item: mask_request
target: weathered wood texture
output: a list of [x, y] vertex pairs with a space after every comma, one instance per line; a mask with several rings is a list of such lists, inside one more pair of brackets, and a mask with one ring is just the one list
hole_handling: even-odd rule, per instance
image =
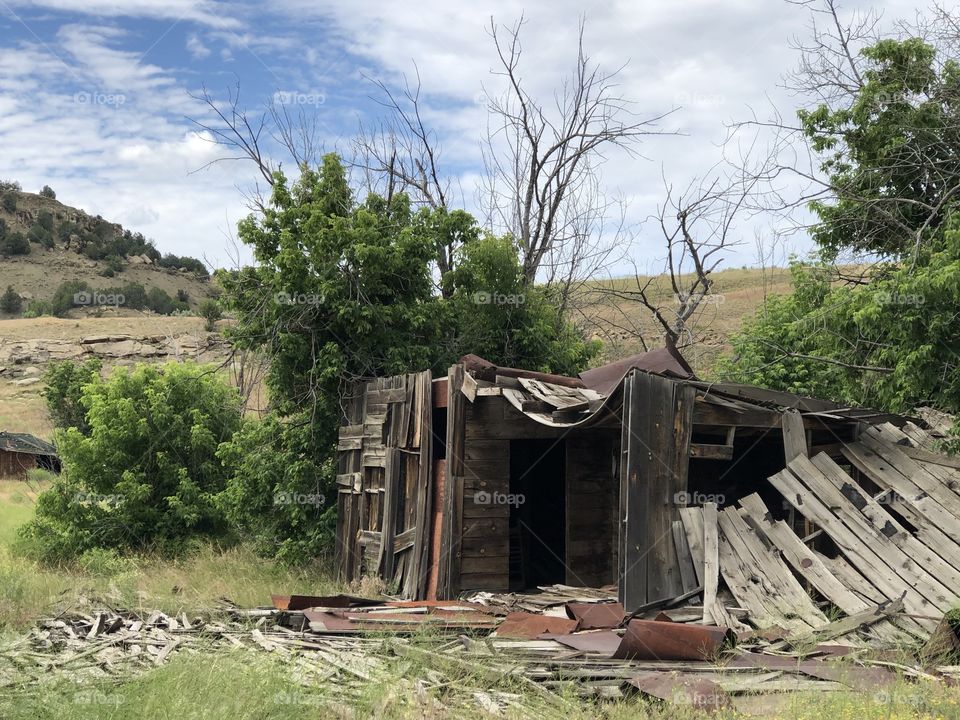
[[566, 439], [566, 512], [567, 522], [565, 543], [567, 572], [566, 581], [567, 585], [600, 587], [616, 582], [614, 562], [614, 540], [616, 536], [618, 487], [615, 479], [616, 439], [612, 432], [595, 431], [570, 434]]
[[432, 494], [430, 470], [432, 447], [432, 384], [430, 371], [357, 383], [344, 403], [345, 419], [340, 431], [337, 485], [338, 526], [337, 530], [336, 565], [342, 578], [350, 582], [366, 575], [379, 575], [397, 593], [410, 597], [423, 597], [427, 591], [429, 527]]
[[692, 386], [655, 375], [635, 371], [627, 377], [624, 392], [623, 408], [621, 484], [619, 598], [629, 612], [650, 603], [681, 595], [683, 586], [673, 535], [673, 521], [678, 520], [681, 493], [686, 494], [695, 393]]
[[29, 453], [21, 453], [10, 451], [0, 450], [0, 478], [13, 478], [22, 480], [26, 479], [28, 470], [38, 467], [37, 456]]

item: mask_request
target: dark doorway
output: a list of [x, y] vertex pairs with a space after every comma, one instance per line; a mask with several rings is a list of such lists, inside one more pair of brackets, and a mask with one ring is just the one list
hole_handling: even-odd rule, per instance
[[507, 499], [510, 505], [510, 589], [521, 589], [566, 582], [565, 549], [566, 503], [565, 470], [565, 446], [562, 440], [515, 440], [510, 442], [510, 494]]

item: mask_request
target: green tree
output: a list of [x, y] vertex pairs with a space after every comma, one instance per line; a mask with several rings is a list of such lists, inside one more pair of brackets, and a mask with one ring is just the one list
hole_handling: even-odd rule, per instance
[[43, 197], [51, 199], [56, 199], [56, 194], [52, 188], [48, 185], [44, 185], [41, 190], [39, 194]]
[[90, 427], [86, 434], [76, 427], [58, 430], [55, 435], [64, 473], [38, 499], [35, 519], [20, 531], [33, 550], [48, 560], [70, 558], [92, 548], [179, 550], [195, 538], [224, 537], [229, 529], [216, 497], [226, 487], [227, 471], [216, 455], [219, 444], [229, 441], [240, 426], [242, 403], [238, 393], [209, 369], [188, 364], [171, 363], [165, 366], [137, 366], [134, 370], [118, 369], [106, 380], [92, 379], [82, 387], [80, 400]]
[[599, 350], [599, 342], [586, 342], [559, 311], [559, 299], [551, 288], [527, 284], [515, 247], [509, 238], [487, 236], [462, 245], [458, 249], [455, 269], [444, 278], [451, 290], [452, 350], [444, 362], [450, 364], [465, 353], [475, 353], [499, 365], [533, 369], [564, 374], [577, 374]]
[[13, 192], [5, 192], [0, 199], [0, 206], [8, 213], [14, 213], [17, 208], [17, 195]]
[[147, 307], [158, 314], [164, 315], [168, 315], [172, 313], [174, 309], [174, 301], [167, 292], [160, 288], [155, 287], [150, 289], [147, 295]]
[[4, 294], [0, 298], [0, 312], [8, 314], [18, 315], [22, 311], [23, 304], [21, 296], [16, 292], [12, 286], [8, 286]]
[[51, 363], [43, 375], [44, 387], [42, 392], [50, 419], [54, 427], [61, 429], [76, 428], [83, 434], [89, 434], [90, 425], [87, 419], [87, 409], [82, 402], [84, 386], [99, 381], [102, 365], [99, 359], [94, 358], [83, 362], [63, 361]]
[[957, 195], [960, 184], [960, 65], [949, 59], [937, 70], [935, 49], [918, 38], [883, 40], [861, 52], [870, 64], [863, 73], [863, 83], [850, 107], [832, 108], [826, 105], [798, 112], [802, 127], [821, 160], [821, 169], [829, 176], [830, 197], [811, 204], [819, 219], [812, 236], [831, 257], [844, 248], [898, 258], [935, 233]]
[[87, 282], [77, 279], [65, 281], [58, 286], [51, 300], [52, 310], [53, 314], [59, 317], [63, 317], [74, 307], [80, 304], [84, 304], [84, 295], [88, 295], [92, 294], [92, 289]]

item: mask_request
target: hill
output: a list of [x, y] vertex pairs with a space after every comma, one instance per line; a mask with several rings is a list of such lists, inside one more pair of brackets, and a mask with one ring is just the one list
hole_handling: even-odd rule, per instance
[[[141, 234], [62, 203], [50, 195], [23, 192], [16, 183], [2, 182], [0, 186], [0, 294], [9, 286], [24, 300], [21, 312], [44, 313], [43, 301], [51, 302], [60, 284], [69, 281], [82, 281], [92, 290], [114, 289], [132, 285], [144, 287], [144, 295], [155, 289], [155, 297], [169, 296], [175, 309], [196, 310], [204, 300], [216, 294], [206, 269], [199, 260], [162, 253]], [[92, 308], [80, 306], [57, 314], [75, 316], [89, 314]], [[156, 303], [159, 309], [170, 311], [170, 303]], [[0, 317], [17, 317], [19, 313], [8, 313]], [[116, 311], [128, 310], [120, 304]]]

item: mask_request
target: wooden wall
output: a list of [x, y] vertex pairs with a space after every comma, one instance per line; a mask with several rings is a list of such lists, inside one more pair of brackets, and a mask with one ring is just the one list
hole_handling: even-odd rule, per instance
[[505, 411], [514, 409], [500, 397], [477, 397], [473, 403], [466, 403], [466, 412], [463, 474], [464, 478], [459, 586], [461, 590], [480, 589], [494, 591], [505, 591], [509, 589], [509, 523], [510, 505], [482, 501], [496, 493], [506, 495], [509, 491], [509, 461], [510, 439], [504, 436]]
[[567, 510], [566, 547], [567, 585], [597, 587], [616, 583], [615, 566], [619, 488], [616, 470], [616, 454], [620, 448], [614, 431], [590, 431], [570, 434], [566, 440], [566, 504]]
[[8, 478], [25, 479], [27, 470], [33, 468], [37, 467], [37, 456], [32, 454], [22, 453], [0, 450], [0, 478]]
[[567, 524], [566, 537], [568, 571], [566, 582], [572, 585], [600, 585], [614, 582], [619, 483], [614, 469], [615, 431], [572, 431], [542, 425], [525, 416], [501, 397], [478, 396], [473, 403], [466, 403], [464, 459], [463, 526], [460, 553], [460, 590], [509, 590], [509, 505], [476, 502], [485, 498], [476, 494], [510, 493], [510, 440], [564, 438], [566, 445]]

